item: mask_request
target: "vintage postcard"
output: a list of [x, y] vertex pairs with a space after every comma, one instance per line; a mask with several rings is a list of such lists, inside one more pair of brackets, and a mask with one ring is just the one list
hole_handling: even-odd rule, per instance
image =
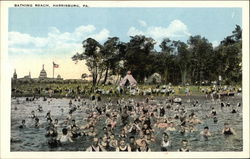
[[249, 3], [245, 1], [144, 1], [25, 1], [1, 1], [1, 138], [1, 158], [224, 158], [249, 158]]

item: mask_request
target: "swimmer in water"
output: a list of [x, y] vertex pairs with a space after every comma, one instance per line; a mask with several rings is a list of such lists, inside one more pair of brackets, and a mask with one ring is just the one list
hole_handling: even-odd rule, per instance
[[110, 151], [109, 139], [108, 138], [105, 134], [101, 139], [100, 137], [100, 142], [99, 147], [100, 145], [101, 151], [105, 152], [103, 151]]
[[236, 133], [233, 128], [230, 127], [228, 123], [224, 123], [224, 127], [222, 131], [222, 134], [226, 135], [224, 136], [236, 135]]
[[33, 111], [31, 111], [31, 116], [29, 116], [33, 119], [37, 118], [36, 117], [35, 112]]
[[51, 128], [46, 132], [45, 137], [57, 137], [57, 131], [55, 129]]
[[147, 144], [146, 140], [141, 140], [141, 145], [140, 143], [138, 150], [137, 148], [137, 152], [150, 152], [151, 150], [148, 146], [148, 142]]
[[170, 147], [171, 146], [168, 134], [167, 133], [163, 133], [163, 135], [161, 145], [161, 151], [168, 151], [168, 147]]
[[209, 136], [210, 138], [211, 134], [209, 130], [209, 127], [207, 126], [203, 128], [205, 129], [204, 130], [200, 132], [200, 136], [201, 135], [207, 140]]
[[214, 123], [216, 124], [218, 121], [217, 117], [215, 116], [213, 119]]
[[51, 147], [57, 147], [59, 143], [57, 139], [58, 134], [56, 130], [51, 128], [50, 131], [49, 129], [45, 135], [45, 137], [49, 138], [48, 139], [47, 142], [50, 148]]
[[57, 129], [59, 126], [58, 119], [55, 119], [53, 124], [55, 129]]
[[46, 120], [51, 119], [51, 111], [49, 110], [46, 115], [46, 116], [44, 117], [48, 119]]
[[82, 135], [78, 130], [79, 129], [75, 126], [72, 126], [71, 129], [71, 137], [72, 139], [76, 139]]
[[182, 142], [182, 146], [179, 150], [178, 148], [178, 152], [190, 152], [189, 148], [188, 147], [188, 141], [186, 140], [182, 140], [181, 144]]
[[241, 107], [241, 103], [239, 103], [241, 102], [237, 103], [237, 107]]
[[47, 129], [52, 128], [54, 128], [54, 123], [53, 125], [52, 120], [53, 119], [49, 118], [47, 120], [47, 128], [46, 126]]
[[229, 102], [228, 104], [227, 102], [226, 107], [230, 107], [231, 106]]
[[116, 149], [116, 151], [121, 152], [130, 152], [131, 150], [130, 146], [126, 143], [125, 139], [121, 139], [119, 143], [119, 145]]
[[100, 146], [99, 145], [99, 140], [96, 136], [94, 139], [93, 137], [93, 141], [91, 146], [86, 149], [86, 151], [91, 152], [101, 152], [102, 151]]
[[213, 117], [217, 115], [217, 113], [215, 109], [214, 108], [213, 106], [212, 109], [210, 113], [211, 117]]
[[129, 145], [131, 149], [132, 152], [135, 152], [137, 150], [138, 146], [136, 143], [135, 138], [136, 137], [132, 136], [130, 137], [129, 138]]
[[72, 104], [72, 100], [70, 100], [69, 105], [69, 107], [71, 107], [73, 103]]
[[60, 143], [74, 142], [73, 141], [70, 136], [69, 137], [68, 130], [65, 128], [63, 128], [62, 131], [62, 136], [57, 139], [61, 142]]
[[38, 105], [38, 109], [36, 109], [40, 112], [42, 112], [43, 111], [42, 106]]
[[175, 122], [170, 122], [168, 127], [167, 127], [166, 131], [176, 131], [176, 129], [174, 123]]
[[97, 135], [96, 131], [92, 125], [89, 127], [89, 133], [88, 131], [87, 136], [89, 136], [93, 137], [97, 136]]
[[22, 124], [18, 127], [21, 129], [26, 128], [25, 121], [26, 120], [22, 120]]
[[221, 102], [221, 110], [224, 106], [225, 108], [225, 103]]
[[40, 126], [39, 119], [37, 118], [35, 118], [35, 123], [34, 127], [37, 128], [41, 127]]
[[234, 108], [233, 107], [231, 112], [232, 114], [237, 113], [237, 110]]
[[142, 140], [145, 140], [145, 136], [143, 132], [144, 131], [140, 131], [139, 133], [139, 137], [136, 141], [137, 145], [140, 145]]
[[115, 139], [115, 135], [113, 134], [111, 134], [110, 137], [109, 143], [110, 147], [112, 150], [110, 151], [115, 151], [118, 145], [118, 141]]

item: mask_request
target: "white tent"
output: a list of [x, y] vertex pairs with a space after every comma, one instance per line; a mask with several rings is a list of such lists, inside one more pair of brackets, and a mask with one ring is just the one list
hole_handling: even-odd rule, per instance
[[130, 87], [131, 86], [136, 86], [137, 82], [132, 75], [130, 71], [128, 71], [127, 75], [121, 80], [120, 85], [122, 87], [126, 85], [126, 83], [128, 83]]
[[146, 81], [146, 83], [154, 84], [159, 83], [161, 83], [161, 75], [159, 73], [155, 73], [151, 75]]

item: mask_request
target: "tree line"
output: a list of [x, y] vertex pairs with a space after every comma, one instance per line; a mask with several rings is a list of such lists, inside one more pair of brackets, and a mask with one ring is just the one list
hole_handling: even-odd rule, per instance
[[[199, 35], [191, 36], [189, 38], [186, 42], [172, 40], [168, 38], [163, 39], [159, 46], [160, 51], [155, 50], [156, 42], [153, 38], [140, 35], [130, 36], [130, 40], [127, 42], [123, 42], [117, 37], [110, 37], [102, 44], [92, 38], [88, 38], [82, 42], [83, 52], [81, 53], [76, 53], [72, 58], [73, 61], [79, 61], [84, 60], [91, 74], [93, 85], [106, 84], [109, 76], [116, 75], [117, 79], [125, 75], [128, 70], [131, 70], [134, 77], [139, 83], [143, 83], [145, 79], [157, 71], [162, 77], [162, 83], [183, 84], [187, 83], [200, 85], [203, 81], [218, 81], [219, 76], [221, 76], [223, 84], [241, 84], [242, 78], [242, 28], [237, 24], [235, 28], [232, 32], [232, 34], [224, 38], [217, 47], [213, 47], [211, 42], [209, 42], [206, 38]], [[82, 77], [86, 77], [85, 73]]]

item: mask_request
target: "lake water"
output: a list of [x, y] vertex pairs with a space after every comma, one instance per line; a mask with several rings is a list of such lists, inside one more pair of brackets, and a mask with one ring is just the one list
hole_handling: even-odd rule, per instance
[[[169, 133], [172, 145], [168, 151], [177, 151], [180, 145], [182, 139], [186, 139], [189, 141], [189, 145], [192, 152], [201, 151], [243, 151], [242, 122], [242, 105], [239, 109], [239, 112], [234, 114], [230, 113], [232, 106], [221, 109], [220, 102], [213, 102], [204, 97], [195, 97], [183, 97], [183, 102], [189, 112], [192, 108], [197, 115], [203, 122], [203, 123], [196, 126], [198, 131], [182, 135], [178, 131]], [[91, 143], [89, 138], [85, 137], [81, 137], [75, 142], [71, 143], [55, 148], [50, 148], [47, 144], [47, 139], [45, 136], [46, 129], [42, 128], [31, 128], [35, 121], [28, 117], [33, 109], [35, 113], [39, 118], [42, 126], [46, 121], [45, 116], [48, 110], [51, 110], [52, 119], [58, 119], [60, 124], [67, 116], [69, 111], [69, 99], [64, 98], [58, 99], [53, 98], [45, 101], [41, 98], [27, 103], [24, 97], [20, 98], [11, 99], [11, 151], [84, 151]], [[77, 126], [86, 124], [83, 118], [87, 115], [84, 111], [79, 109], [73, 113], [73, 118], [75, 118]], [[230, 123], [231, 127], [236, 131], [237, 135], [235, 136], [226, 137], [220, 133], [226, 122]], [[156, 139], [155, 143], [150, 146], [152, 151], [160, 151], [160, 145], [162, 130], [155, 129]], [[204, 126], [209, 126], [212, 136], [206, 141], [198, 134], [203, 130]], [[218, 115], [218, 123], [214, 124], [213, 119], [205, 117], [211, 109], [211, 107], [214, 107]], [[243, 100], [241, 96], [236, 96], [232, 97], [228, 97], [224, 100], [232, 105], [235, 105]], [[198, 100], [201, 105], [200, 107], [193, 107], [188, 101], [189, 99], [194, 100]], [[104, 120], [100, 120], [96, 126], [100, 133], [104, 123]], [[23, 129], [18, 128], [24, 118], [26, 121], [27, 128]], [[43, 112], [36, 111], [39, 105], [43, 106]], [[81, 105], [81, 102], [72, 102], [77, 105]], [[158, 100], [164, 100], [164, 97], [158, 97]], [[60, 136], [61, 131], [60, 127], [58, 130]], [[141, 97], [134, 100], [140, 100]], [[89, 103], [88, 99], [84, 99]], [[16, 103], [18, 99], [20, 103]]]

